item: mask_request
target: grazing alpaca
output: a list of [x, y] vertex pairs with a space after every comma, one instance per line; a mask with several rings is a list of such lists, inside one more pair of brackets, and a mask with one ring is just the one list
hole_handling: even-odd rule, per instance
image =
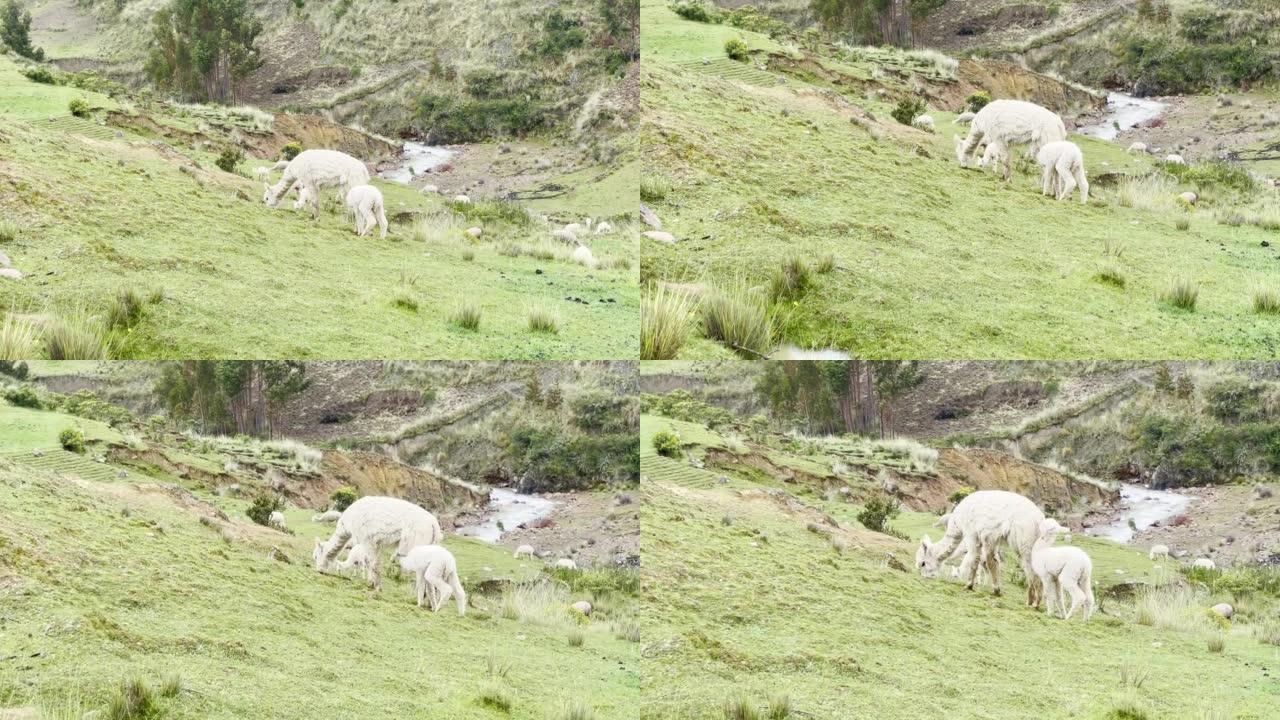
[[378, 553], [381, 548], [390, 545], [396, 546], [396, 557], [405, 556], [409, 550], [418, 545], [438, 544], [444, 536], [437, 519], [429, 512], [410, 502], [396, 498], [380, 496], [366, 496], [357, 500], [343, 512], [330, 539], [323, 543], [317, 538], [313, 555], [315, 568], [322, 572], [328, 570], [341, 550], [351, 542], [353, 548], [364, 545], [369, 547], [371, 557], [365, 568], [367, 581], [376, 589], [380, 588], [380, 559]]
[[1042, 166], [1042, 194], [1049, 195], [1052, 188], [1057, 201], [1069, 197], [1073, 190], [1078, 187], [1082, 204], [1086, 204], [1088, 200], [1089, 185], [1086, 176], [1082, 151], [1076, 144], [1068, 141], [1057, 141], [1048, 143], [1041, 148], [1037, 156], [1037, 162]]
[[[1061, 118], [1051, 111], [1033, 103], [1015, 100], [995, 100], [984, 107], [974, 117], [967, 137], [962, 140], [957, 135], [955, 142], [957, 158], [962, 167], [966, 166], [970, 158], [984, 139], [989, 145], [996, 141], [1006, 148], [1016, 145], [1030, 144], [1029, 153], [1035, 155], [1047, 143], [1066, 139], [1066, 130]], [[1005, 152], [1003, 178], [1008, 181], [1011, 177], [1012, 169], [1010, 154]]]
[[533, 546], [526, 544], [522, 544], [515, 549], [513, 556], [515, 558], [519, 558], [523, 556], [528, 557], [535, 557], [535, 550]]
[[420, 545], [415, 547], [406, 555], [400, 559], [401, 569], [414, 576], [417, 603], [420, 608], [429, 595], [431, 612], [435, 613], [452, 594], [455, 598], [459, 616], [465, 615], [467, 596], [459, 580], [454, 556], [444, 547], [436, 545]]
[[1149, 553], [1149, 560], [1154, 560], [1157, 558], [1169, 559], [1170, 555], [1170, 550], [1167, 545], [1160, 544], [1151, 546]]
[[1039, 523], [1044, 519], [1043, 513], [1027, 498], [1007, 491], [986, 490], [974, 492], [964, 499], [951, 511], [944, 537], [934, 544], [927, 535], [923, 536], [916, 555], [916, 567], [926, 577], [935, 577], [942, 561], [952, 555], [961, 545], [973, 561], [968, 563], [966, 585], [971, 590], [976, 582], [979, 565], [987, 570], [994, 594], [1000, 594], [1000, 550], [1007, 542], [1018, 555], [1028, 581], [1027, 604], [1038, 607], [1040, 599], [1040, 587], [1030, 566], [1030, 553], [1038, 534]]
[[1055, 615], [1055, 602], [1062, 606], [1061, 593], [1064, 589], [1071, 598], [1070, 610], [1064, 608], [1063, 620], [1068, 620], [1078, 609], [1083, 608], [1083, 618], [1087, 622], [1094, 611], [1095, 603], [1091, 583], [1092, 563], [1087, 553], [1080, 548], [1071, 546], [1053, 547], [1057, 533], [1065, 529], [1053, 519], [1046, 519], [1040, 522], [1040, 529], [1031, 553], [1031, 566], [1044, 588], [1047, 614], [1051, 616]]
[[291, 187], [298, 183], [308, 192], [307, 200], [312, 207], [313, 220], [319, 216], [319, 190], [326, 187], [349, 188], [369, 184], [369, 173], [364, 164], [357, 159], [339, 151], [315, 149], [302, 151], [287, 166], [280, 181], [275, 186], [264, 184], [264, 203], [274, 208]]
[[266, 167], [256, 167], [254, 170], [255, 179], [260, 180], [264, 182], [270, 178], [271, 169]]
[[387, 222], [384, 210], [384, 203], [382, 194], [376, 187], [369, 185], [360, 185], [350, 189], [346, 196], [346, 205], [348, 209], [355, 217], [356, 231], [359, 236], [363, 236], [372, 229], [375, 224], [380, 228], [380, 238], [386, 238]]
[[578, 566], [574, 560], [566, 558], [561, 558], [555, 563], [555, 567], [570, 570], [577, 570]]

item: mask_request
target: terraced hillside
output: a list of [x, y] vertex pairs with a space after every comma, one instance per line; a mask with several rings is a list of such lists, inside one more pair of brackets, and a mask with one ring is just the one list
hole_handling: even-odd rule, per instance
[[[1267, 641], [1274, 623], [1275, 597], [1241, 591], [1234, 598], [1224, 583], [1179, 591], [1175, 564], [1151, 562], [1137, 550], [1077, 535], [1070, 540], [1093, 556], [1100, 610], [1089, 623], [1065, 622], [1027, 608], [1016, 582], [999, 598], [983, 587], [971, 592], [947, 579], [927, 580], [910, 571], [917, 536], [932, 529], [933, 515], [904, 511], [877, 533], [857, 520], [864, 504], [799, 488], [776, 476], [726, 471], [730, 481], [710, 488], [693, 486], [654, 468], [654, 456], [646, 451], [642, 531], [646, 539], [643, 578], [645, 589], [644, 718], [718, 718], [736, 713], [815, 718], [942, 716], [973, 719], [1217, 717], [1260, 720], [1280, 712], [1280, 688], [1274, 680], [1278, 655]], [[1204, 609], [1222, 599], [1250, 609], [1224, 625], [1208, 620]], [[694, 464], [710, 450], [683, 433], [684, 452], [668, 464]], [[647, 442], [666, 421], [646, 416], [642, 423]], [[1186, 683], [1190, 676], [1213, 679], [1211, 683]], [[1005, 562], [1006, 584], [1016, 562]]]
[[[1243, 170], [1206, 163], [1186, 172], [1125, 151], [1125, 145], [1077, 135], [1093, 185], [1089, 203], [1056, 202], [1040, 194], [1040, 177], [1026, 163], [1010, 183], [956, 164], [952, 136], [968, 129], [954, 122], [964, 98], [912, 71], [889, 67], [883, 58], [845, 50], [803, 50], [749, 30], [682, 19], [660, 2], [645, 0], [643, 144], [646, 162], [642, 196], [676, 242], [646, 241], [642, 247], [643, 279], [708, 297], [752, 320], [724, 330], [695, 327], [678, 358], [717, 354], [710, 338], [748, 358], [771, 353], [781, 345], [843, 350], [861, 357], [1122, 358], [1142, 356], [1220, 358], [1272, 356], [1280, 329], [1273, 313], [1255, 312], [1255, 295], [1273, 289], [1277, 242], [1274, 199]], [[751, 49], [748, 63], [787, 78], [787, 84], [767, 87], [718, 78], [692, 60], [725, 57], [724, 42], [739, 37]], [[899, 100], [919, 95], [927, 98], [937, 132], [918, 131], [889, 117]], [[1179, 284], [1197, 291], [1192, 310], [1169, 301]], [[1179, 204], [1179, 192], [1197, 192], [1195, 207]]]

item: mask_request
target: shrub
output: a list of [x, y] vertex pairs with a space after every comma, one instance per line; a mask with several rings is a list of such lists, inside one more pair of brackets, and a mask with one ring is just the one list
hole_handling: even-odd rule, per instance
[[18, 387], [7, 389], [4, 394], [4, 399], [14, 406], [36, 409], [41, 409], [43, 405], [38, 394], [35, 389], [28, 385], [23, 385]]
[[224, 148], [215, 161], [216, 166], [228, 173], [234, 172], [236, 167], [244, 160], [245, 154], [243, 150], [239, 148]]
[[975, 113], [979, 111], [992, 101], [990, 94], [985, 91], [976, 91], [968, 96], [965, 101], [965, 106], [967, 110]]
[[23, 71], [23, 75], [34, 82], [51, 85], [59, 84], [58, 79], [49, 68], [42, 66], [37, 66]]
[[900, 510], [900, 505], [896, 500], [886, 495], [881, 495], [869, 499], [856, 517], [858, 521], [868, 529], [879, 532], [885, 532], [885, 525], [888, 520], [897, 516]]
[[669, 360], [675, 358], [686, 341], [690, 330], [695, 304], [689, 294], [672, 290], [660, 285], [651, 289], [641, 300], [641, 360]]
[[812, 275], [809, 267], [802, 259], [796, 256], [792, 256], [784, 261], [780, 267], [775, 270], [771, 280], [770, 293], [773, 300], [777, 302], [793, 299], [803, 295], [808, 290], [812, 283]]
[[749, 49], [745, 41], [739, 38], [731, 38], [724, 43], [724, 50], [726, 55], [733, 60], [744, 62], [749, 58]]
[[149, 720], [160, 717], [162, 713], [154, 692], [141, 677], [123, 681], [110, 698], [108, 702], [106, 716], [108, 720]]
[[[0, 360], [7, 362], [36, 357], [40, 334], [37, 324], [9, 313], [0, 326]], [[25, 365], [23, 365], [25, 375]]]
[[895, 107], [890, 113], [893, 118], [902, 124], [907, 125], [911, 125], [913, 121], [927, 110], [927, 105], [923, 99], [914, 95], [910, 95], [902, 98], [898, 101]]
[[702, 304], [704, 330], [708, 338], [720, 341], [744, 354], [755, 356], [766, 355], [771, 349], [773, 334], [772, 319], [761, 293], [750, 287], [743, 280], [728, 285], [708, 290]]
[[969, 486], [965, 486], [956, 490], [949, 495], [948, 501], [954, 505], [959, 503], [975, 491], [975, 488]]
[[88, 118], [91, 112], [91, 108], [87, 101], [79, 97], [71, 99], [68, 104], [68, 109], [73, 116], [80, 118]]
[[330, 496], [331, 506], [334, 510], [344, 511], [358, 499], [359, 495], [355, 488], [348, 486], [337, 488]]
[[304, 150], [303, 146], [297, 142], [289, 142], [282, 147], [281, 154], [283, 159], [291, 161]]
[[1180, 278], [1173, 281], [1162, 293], [1161, 299], [1174, 307], [1185, 310], [1194, 311], [1198, 297], [1199, 285], [1192, 280], [1184, 278]]
[[655, 176], [647, 176], [641, 179], [639, 191], [641, 200], [648, 202], [657, 202], [665, 199], [671, 190], [671, 185], [669, 181], [664, 178]]
[[717, 8], [709, 7], [700, 1], [696, 0], [691, 2], [680, 2], [672, 5], [671, 9], [678, 15], [690, 21], [709, 23], [718, 23], [722, 19]]
[[656, 433], [652, 438], [651, 442], [656, 452], [660, 455], [671, 458], [678, 458], [681, 454], [681, 447], [679, 439], [675, 434], [669, 431], [664, 430]]
[[1252, 305], [1254, 312], [1262, 314], [1276, 314], [1280, 313], [1280, 293], [1275, 290], [1267, 288], [1256, 288], [1252, 294]]
[[545, 58], [556, 58], [564, 54], [567, 50], [580, 47], [585, 44], [587, 36], [580, 20], [566, 17], [558, 8], [550, 11], [544, 20], [543, 25], [544, 34], [542, 39], [535, 48], [536, 53]]
[[474, 331], [478, 330], [481, 321], [482, 311], [478, 306], [469, 301], [465, 301], [450, 314], [450, 322], [468, 330]]
[[418, 98], [415, 109], [415, 117], [418, 125], [434, 142], [451, 143], [472, 142], [505, 135], [523, 136], [543, 123], [547, 110], [522, 97], [483, 100], [434, 94], [426, 94]]
[[82, 431], [76, 428], [67, 428], [59, 433], [59, 443], [65, 449], [72, 452], [81, 453], [85, 450], [85, 439]]
[[285, 506], [284, 501], [278, 495], [262, 492], [255, 497], [250, 507], [246, 509], [246, 515], [257, 524], [265, 526], [269, 525], [270, 517], [273, 512], [282, 511]]
[[[29, 367], [25, 361], [16, 361], [5, 359], [0, 359], [0, 374], [7, 375], [19, 380], [23, 380], [27, 379], [29, 372]], [[0, 358], [4, 357], [0, 354]]]

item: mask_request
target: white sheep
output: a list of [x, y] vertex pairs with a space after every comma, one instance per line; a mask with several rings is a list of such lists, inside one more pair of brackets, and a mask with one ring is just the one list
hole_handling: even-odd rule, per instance
[[274, 186], [264, 183], [264, 203], [274, 208], [293, 185], [298, 184], [308, 191], [307, 200], [311, 205], [313, 218], [319, 218], [319, 190], [326, 187], [338, 188], [341, 193], [346, 189], [369, 184], [369, 173], [363, 162], [342, 152], [332, 150], [314, 149], [301, 152], [287, 166], [280, 181]]
[[350, 543], [354, 546], [365, 545], [370, 547], [372, 556], [366, 569], [366, 579], [374, 589], [380, 589], [380, 560], [377, 552], [384, 546], [396, 545], [396, 557], [405, 556], [414, 546], [438, 544], [444, 536], [439, 523], [431, 513], [412, 503], [401, 499], [382, 496], [366, 496], [357, 500], [343, 512], [331, 537], [325, 542], [316, 539], [313, 559], [315, 568], [322, 572], [328, 571], [337, 555]]
[[959, 545], [974, 559], [967, 567], [966, 587], [973, 589], [979, 565], [986, 567], [994, 593], [1000, 594], [1000, 569], [999, 554], [1003, 545], [1010, 544], [1018, 555], [1028, 581], [1028, 605], [1039, 606], [1040, 588], [1030, 567], [1030, 553], [1045, 515], [1028, 499], [1015, 493], [996, 490], [985, 490], [972, 493], [962, 500], [951, 512], [944, 535], [936, 544], [925, 534], [916, 553], [916, 567], [925, 577], [935, 577], [943, 560], [953, 556]]
[[[1016, 145], [1029, 144], [1029, 153], [1035, 156], [1046, 143], [1066, 139], [1066, 128], [1060, 117], [1048, 109], [1030, 102], [1003, 99], [991, 102], [975, 115], [968, 134], [962, 141], [957, 135], [955, 141], [957, 159], [962, 167], [967, 166], [969, 159], [984, 139], [989, 143], [999, 142], [1006, 148]], [[1004, 158], [1004, 179], [1009, 180], [1012, 174], [1012, 165], [1007, 152]]]
[[431, 611], [435, 613], [452, 594], [455, 598], [459, 616], [465, 615], [467, 596], [459, 580], [455, 557], [445, 548], [439, 545], [429, 544], [414, 546], [399, 562], [403, 571], [414, 576], [417, 603], [420, 608], [429, 597]]
[[515, 549], [513, 556], [515, 558], [519, 558], [523, 556], [530, 557], [534, 557], [536, 553], [534, 547], [528, 544], [522, 544]]
[[561, 558], [555, 563], [555, 567], [570, 570], [577, 570], [578, 566], [574, 560], [567, 558]]
[[1132, 142], [1125, 151], [1130, 154], [1139, 153], [1146, 154], [1149, 150], [1148, 145], [1141, 142]]
[[454, 196], [453, 201], [460, 204], [471, 204], [472, 200], [466, 195], [461, 194]]
[[957, 124], [967, 124], [972, 122], [976, 114], [971, 111], [964, 111], [956, 117], [954, 122]]
[[1060, 594], [1064, 590], [1071, 598], [1070, 610], [1064, 609], [1063, 619], [1067, 620], [1079, 609], [1083, 608], [1083, 618], [1087, 622], [1093, 613], [1095, 604], [1091, 581], [1092, 563], [1087, 553], [1080, 548], [1072, 546], [1053, 547], [1053, 543], [1058, 532], [1065, 529], [1053, 519], [1046, 519], [1040, 522], [1040, 529], [1031, 553], [1031, 566], [1043, 587], [1047, 613], [1052, 617], [1055, 613], [1055, 604], [1064, 605]]
[[602, 235], [612, 233], [614, 228], [613, 228], [612, 224], [607, 221], [601, 221], [596, 226], [594, 232], [595, 235]]
[[276, 162], [270, 169], [272, 171], [282, 171], [289, 166], [290, 160], [281, 159]]
[[342, 514], [341, 511], [335, 510], [330, 510], [323, 513], [313, 515], [312, 522], [323, 523], [330, 523], [337, 522], [340, 518]]
[[421, 187], [421, 192], [425, 194], [439, 194], [439, 187], [432, 184], [428, 184]]
[[574, 250], [572, 256], [572, 260], [576, 263], [580, 264], [590, 269], [595, 269], [598, 264], [590, 248], [584, 245], [581, 245]]
[[384, 202], [382, 194], [375, 186], [365, 184], [353, 187], [346, 194], [346, 205], [349, 211], [354, 215], [357, 235], [362, 236], [373, 229], [375, 222], [380, 229], [380, 238], [386, 238], [387, 222], [384, 210]]
[[579, 223], [575, 222], [567, 224], [563, 227], [563, 231], [573, 234], [575, 237], [584, 234], [590, 234], [592, 222], [592, 220], [588, 218], [585, 223]]
[[1088, 200], [1089, 185], [1086, 176], [1082, 150], [1074, 143], [1064, 140], [1051, 142], [1044, 145], [1037, 155], [1037, 162], [1042, 166], [1042, 194], [1049, 194], [1052, 188], [1057, 201], [1069, 197], [1073, 190], [1078, 187], [1082, 204], [1086, 204]]
[[935, 123], [933, 118], [925, 113], [913, 119], [911, 123], [913, 127], [931, 133], [935, 132]]
[[255, 180], [268, 181], [272, 170], [265, 166], [255, 167], [254, 172]]
[[1190, 191], [1187, 191], [1180, 193], [1179, 198], [1190, 205], [1195, 205], [1198, 201], [1198, 195], [1194, 192]]
[[1151, 547], [1149, 551], [1149, 560], [1154, 560], [1159, 557], [1160, 558], [1169, 559], [1170, 555], [1170, 550], [1167, 545], [1157, 544]]
[[1193, 568], [1201, 568], [1209, 570], [1216, 570], [1216, 564], [1212, 559], [1204, 558], [1198, 558], [1193, 563]]
[[1234, 609], [1232, 605], [1227, 603], [1219, 603], [1210, 608], [1213, 612], [1226, 619], [1231, 619], [1234, 614]]
[[268, 523], [269, 526], [278, 530], [284, 531], [286, 528], [286, 520], [284, 514], [278, 511], [272, 511], [269, 516]]
[[578, 246], [581, 244], [576, 234], [564, 229], [557, 229], [552, 232], [552, 236], [556, 239], [569, 245]]
[[1187, 165], [1186, 160], [1179, 154], [1168, 154], [1165, 158], [1166, 163], [1181, 165]]

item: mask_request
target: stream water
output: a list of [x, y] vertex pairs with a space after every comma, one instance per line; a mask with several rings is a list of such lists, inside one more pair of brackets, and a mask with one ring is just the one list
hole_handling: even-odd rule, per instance
[[1113, 140], [1122, 132], [1161, 115], [1167, 105], [1154, 100], [1140, 98], [1117, 92], [1109, 92], [1105, 114], [1094, 124], [1085, 125], [1078, 128], [1078, 133], [1106, 140]]
[[404, 143], [400, 161], [392, 168], [378, 172], [379, 177], [384, 179], [407, 184], [416, 176], [447, 163], [453, 155], [452, 151], [443, 148], [410, 141]]
[[491, 489], [489, 504], [484, 512], [484, 519], [477, 523], [458, 527], [457, 534], [476, 538], [484, 542], [497, 543], [505, 530], [499, 528], [512, 529], [523, 523], [533, 522], [549, 515], [558, 503], [533, 495], [523, 494], [500, 488]]
[[[1188, 496], [1168, 491], [1150, 489], [1137, 485], [1123, 484], [1121, 488], [1120, 514], [1109, 523], [1092, 527], [1087, 530], [1087, 534], [1123, 543], [1131, 542], [1137, 531], [1140, 531], [1183, 512], [1193, 499]], [[1129, 525], [1133, 520], [1133, 528]]]

